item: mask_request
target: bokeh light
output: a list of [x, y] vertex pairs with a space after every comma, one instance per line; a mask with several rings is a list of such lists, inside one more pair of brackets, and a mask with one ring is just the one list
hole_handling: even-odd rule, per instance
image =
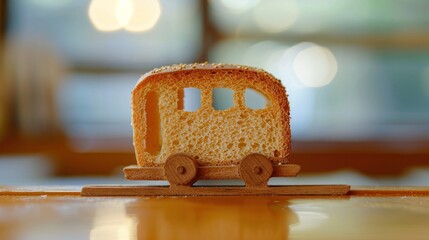
[[121, 29], [125, 29], [134, 32], [140, 32], [149, 30], [155, 26], [161, 15], [161, 7], [158, 0], [92, 0], [90, 4], [88, 13], [91, 21], [96, 28], [101, 31], [115, 31]]
[[88, 10], [89, 17], [91, 21], [95, 28], [101, 31], [114, 31], [119, 29], [122, 27], [121, 23], [117, 20], [116, 13], [116, 8], [118, 4], [118, 0], [92, 0], [89, 6], [89, 12]]
[[311, 46], [311, 47], [304, 49], [298, 53], [294, 60], [293, 67], [297, 76], [300, 81], [307, 86], [312, 87], [319, 87], [324, 86], [328, 84], [332, 81], [335, 76], [337, 72], [337, 62], [335, 57], [332, 52], [328, 49], [324, 47], [318, 46]]
[[154, 27], [160, 17], [161, 13], [161, 8], [160, 4], [158, 0], [134, 0], [134, 12], [125, 27], [125, 29], [129, 31], [136, 32], [146, 31]]
[[125, 26], [130, 20], [133, 14], [134, 8], [133, 1], [129, 0], [119, 0], [115, 8], [115, 15], [116, 19], [121, 26]]
[[282, 57], [279, 66], [282, 78], [291, 80], [295, 84], [300, 84], [309, 87], [321, 87], [330, 83], [336, 75], [338, 66], [336, 58], [330, 50], [324, 47], [308, 42], [303, 42], [292, 47], [287, 50]]
[[259, 27], [265, 32], [274, 33], [281, 32], [286, 30], [295, 23], [299, 15], [299, 9], [295, 1], [296, 0], [266, 0], [261, 2], [254, 8], [253, 15], [254, 19]]

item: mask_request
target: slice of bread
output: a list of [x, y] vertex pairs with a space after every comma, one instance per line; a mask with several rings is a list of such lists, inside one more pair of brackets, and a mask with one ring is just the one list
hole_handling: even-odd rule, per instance
[[[244, 66], [202, 63], [202, 64], [175, 65], [156, 69], [142, 76], [132, 93], [132, 124], [134, 132], [134, 144], [138, 166], [162, 166], [169, 156], [180, 153], [189, 155], [195, 158], [199, 164], [212, 166], [238, 164], [241, 159], [251, 153], [259, 153], [269, 157], [273, 164], [283, 164], [289, 161], [291, 149], [290, 116], [289, 105], [285, 89], [280, 82], [270, 74], [262, 70]], [[225, 110], [215, 110], [212, 101], [213, 88], [228, 88], [234, 91], [233, 100], [234, 106]], [[183, 109], [184, 88], [198, 88], [201, 93], [201, 104], [197, 111], [187, 111]], [[255, 90], [265, 96], [269, 103], [264, 109], [252, 109], [246, 106], [245, 92], [248, 88]]]

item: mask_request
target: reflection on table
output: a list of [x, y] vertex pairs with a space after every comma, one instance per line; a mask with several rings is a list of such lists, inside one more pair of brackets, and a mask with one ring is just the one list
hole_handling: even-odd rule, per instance
[[304, 198], [276, 197], [194, 197], [172, 198], [112, 197], [86, 198], [77, 196], [57, 194], [59, 195], [0, 195], [0, 239], [89, 239], [93, 240], [106, 239], [272, 239], [414, 239], [427, 239], [429, 232], [429, 196], [418, 196], [326, 197], [322, 198], [308, 197]]

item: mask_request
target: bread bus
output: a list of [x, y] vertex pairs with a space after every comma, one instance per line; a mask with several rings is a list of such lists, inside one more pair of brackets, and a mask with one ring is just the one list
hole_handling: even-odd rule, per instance
[[290, 126], [289, 105], [285, 89], [278, 80], [263, 70], [236, 65], [204, 64], [177, 65], [156, 69], [142, 77], [136, 85], [132, 93], [132, 111], [133, 141], [138, 165], [124, 168], [126, 178], [132, 180], [168, 180], [171, 187], [190, 186], [197, 180], [208, 179], [243, 179], [247, 187], [265, 187], [270, 177], [281, 176], [295, 176], [301, 167], [289, 163], [290, 153]]

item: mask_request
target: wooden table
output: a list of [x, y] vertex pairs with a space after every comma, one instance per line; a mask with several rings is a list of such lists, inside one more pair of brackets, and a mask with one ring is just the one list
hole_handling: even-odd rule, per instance
[[429, 188], [363, 188], [353, 187], [349, 195], [340, 197], [277, 197], [273, 196], [265, 197], [81, 197], [79, 193], [80, 187], [60, 188], [4, 188], [0, 189], [0, 239], [89, 239], [93, 240], [120, 239], [390, 239], [429, 239]]

